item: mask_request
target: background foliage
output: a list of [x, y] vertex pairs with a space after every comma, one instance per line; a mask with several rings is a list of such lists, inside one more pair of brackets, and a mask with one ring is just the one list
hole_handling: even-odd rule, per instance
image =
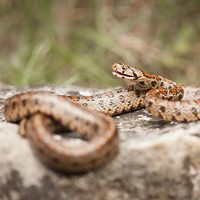
[[111, 65], [115, 62], [122, 62], [139, 67], [148, 72], [154, 74], [162, 75], [168, 78], [183, 84], [199, 84], [200, 66], [200, 0], [112, 0], [108, 1], [104, 0], [66, 0], [42, 0], [38, 1], [22, 0], [0, 0], [0, 82], [16, 85], [23, 85], [48, 83], [61, 84], [74, 84], [92, 87], [103, 87], [120, 85], [124, 82], [112, 76], [111, 69]]

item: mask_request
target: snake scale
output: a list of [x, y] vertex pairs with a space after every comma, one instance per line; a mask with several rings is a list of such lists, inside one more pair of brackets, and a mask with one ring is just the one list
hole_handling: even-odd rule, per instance
[[[133, 81], [133, 85], [131, 85], [113, 90], [105, 93], [92, 96], [68, 96], [56, 95], [46, 92], [33, 92], [18, 94], [5, 100], [4, 111], [5, 117], [8, 122], [20, 123], [20, 130], [24, 130], [25, 133], [37, 155], [47, 164], [57, 170], [67, 173], [76, 173], [85, 172], [99, 167], [114, 157], [118, 151], [118, 133], [114, 121], [108, 116], [113, 116], [132, 111], [145, 107], [155, 116], [163, 118], [165, 120], [181, 122], [190, 122], [200, 120], [200, 86], [185, 86], [179, 85], [172, 81], [157, 75], [151, 75], [137, 68], [120, 63], [115, 63], [112, 67], [114, 76], [128, 80]], [[57, 140], [53, 136], [55, 131], [59, 131], [60, 123], [65, 130], [77, 131], [85, 142], [75, 147], [72, 147]]]

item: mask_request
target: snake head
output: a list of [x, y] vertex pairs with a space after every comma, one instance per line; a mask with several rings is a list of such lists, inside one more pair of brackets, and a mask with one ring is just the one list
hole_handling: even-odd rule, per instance
[[116, 63], [112, 65], [113, 73], [113, 75], [119, 78], [132, 81], [135, 86], [136, 89], [144, 90], [148, 90], [152, 88], [156, 88], [159, 86], [160, 88], [161, 79], [162, 78], [155, 75], [151, 75], [137, 68], [127, 65], [120, 63]]
[[119, 78], [120, 78], [128, 80], [132, 80], [132, 81], [140, 79], [142, 76], [142, 70], [138, 69], [139, 68], [132, 67], [128, 65], [126, 65], [122, 63], [114, 63], [112, 66], [113, 72], [114, 70], [113, 75]]

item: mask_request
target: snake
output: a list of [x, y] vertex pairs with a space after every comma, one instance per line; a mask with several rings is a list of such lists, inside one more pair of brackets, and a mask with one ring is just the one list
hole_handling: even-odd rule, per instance
[[[114, 158], [119, 150], [119, 144], [118, 131], [115, 123], [111, 117], [140, 109], [145, 107], [153, 116], [160, 117], [165, 120], [180, 122], [192, 122], [200, 120], [200, 86], [190, 86], [180, 85], [166, 78], [155, 75], [151, 75], [138, 68], [120, 63], [112, 64], [113, 76], [134, 82], [127, 86], [91, 96], [72, 96], [58, 95], [48, 92], [30, 92], [18, 94], [11, 97], [7, 98], [4, 104], [4, 114], [6, 121], [14, 123], [20, 123], [20, 130], [28, 139], [34, 151], [44, 163], [58, 171], [71, 174], [76, 173], [84, 173], [98, 168]], [[74, 147], [55, 139], [54, 135], [61, 130], [68, 130], [78, 132], [82, 143]]]

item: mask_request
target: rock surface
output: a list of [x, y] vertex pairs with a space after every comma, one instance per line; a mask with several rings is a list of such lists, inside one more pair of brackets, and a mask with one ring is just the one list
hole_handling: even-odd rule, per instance
[[18, 93], [29, 91], [51, 91], [57, 94], [78, 95], [90, 95], [101, 91], [83, 88], [46, 85], [35, 87], [23, 87], [19, 88], [5, 85], [0, 85], [1, 122], [0, 123], [0, 200], [56, 200], [72, 199], [75, 200], [142, 200], [169, 200], [173, 199], [182, 200], [200, 200], [200, 122], [190, 123], [180, 123], [168, 122], [155, 118], [144, 109], [134, 112], [114, 117], [119, 129], [120, 145], [120, 150], [117, 156], [110, 162], [99, 169], [85, 174], [67, 176], [53, 171], [41, 163], [32, 151], [27, 140], [17, 135], [18, 125], [4, 122], [2, 112], [2, 104], [6, 98]]

